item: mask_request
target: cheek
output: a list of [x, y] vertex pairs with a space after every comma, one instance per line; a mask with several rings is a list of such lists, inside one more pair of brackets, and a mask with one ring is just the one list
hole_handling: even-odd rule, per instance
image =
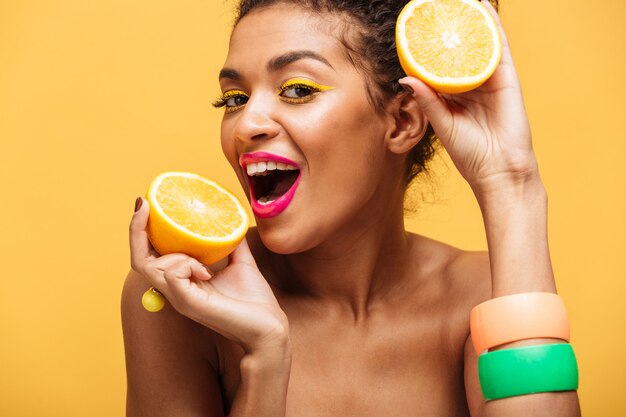
[[235, 143], [232, 137], [229, 133], [231, 130], [228, 126], [227, 122], [222, 121], [220, 135], [220, 140], [222, 151], [224, 155], [227, 159], [233, 168], [235, 168], [235, 164], [238, 166]]
[[349, 210], [370, 200], [377, 184], [385, 174], [385, 159], [384, 134], [379, 123], [374, 123], [372, 118], [359, 118], [347, 120], [328, 120], [328, 128], [323, 136], [313, 138], [307, 155], [312, 177], [316, 179], [315, 198], [320, 201], [328, 201], [330, 197]]
[[231, 135], [227, 132], [231, 131], [225, 122], [222, 122], [220, 142], [223, 154], [226, 158], [237, 176], [243, 188], [247, 190], [247, 183], [240, 168], [236, 144]]
[[311, 152], [316, 154], [316, 161], [326, 163], [334, 169], [342, 172], [365, 171], [376, 168], [385, 152], [384, 141], [385, 127], [380, 117], [369, 106], [361, 105], [350, 105], [324, 115], [317, 124], [319, 134], [311, 138]]

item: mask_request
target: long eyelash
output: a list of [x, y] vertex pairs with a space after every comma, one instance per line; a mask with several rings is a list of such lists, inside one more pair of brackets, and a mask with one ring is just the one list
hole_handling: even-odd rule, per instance
[[296, 79], [292, 80], [289, 80], [282, 84], [280, 88], [281, 92], [289, 88], [307, 88], [315, 92], [325, 91], [335, 88], [329, 86], [321, 85], [312, 81], [305, 79]]
[[[297, 84], [292, 84], [288, 85], [281, 89], [281, 93], [287, 90], [297, 88], [304, 89], [310, 91], [311, 93], [312, 94], [320, 92], [321, 90], [312, 87], [306, 84], [305, 84], [295, 83]], [[292, 99], [294, 98], [289, 98]]]
[[281, 99], [287, 102], [297, 104], [305, 103], [313, 100], [316, 95], [321, 92], [329, 90], [335, 88], [328, 86], [324, 86], [307, 79], [293, 79], [287, 81], [283, 83], [279, 89], [281, 94], [287, 90], [295, 88], [302, 88], [310, 91], [310, 94], [306, 96], [297, 98], [291, 97], [286, 97], [282, 96]]
[[226, 98], [225, 100], [224, 96], [219, 96], [213, 103], [212, 101], [212, 106], [215, 108], [220, 108], [226, 106]]
[[285, 101], [293, 103], [300, 103], [309, 101], [313, 99], [316, 94], [321, 91], [310, 86], [305, 84], [296, 83], [285, 86], [285, 88], [281, 89], [281, 95], [285, 91], [289, 89], [297, 88], [301, 88], [309, 91], [310, 93], [309, 95], [302, 97], [280, 97]]
[[243, 91], [239, 90], [230, 90], [225, 92], [212, 103], [212, 107], [218, 108], [225, 107], [229, 98], [239, 95], [246, 95]]

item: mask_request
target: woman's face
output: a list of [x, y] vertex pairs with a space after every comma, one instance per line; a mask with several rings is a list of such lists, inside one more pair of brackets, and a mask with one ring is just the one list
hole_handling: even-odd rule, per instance
[[228, 56], [219, 77], [223, 96], [217, 103], [225, 108], [221, 131], [222, 148], [247, 192], [263, 242], [271, 250], [278, 253], [297, 253], [315, 247], [339, 231], [349, 231], [385, 207], [385, 188], [391, 185], [387, 168], [391, 159], [385, 145], [385, 136], [390, 127], [390, 117], [377, 113], [368, 100], [365, 80], [347, 57], [345, 48], [334, 34], [332, 17], [315, 15], [291, 6], [275, 6], [254, 11], [242, 19], [233, 31]]

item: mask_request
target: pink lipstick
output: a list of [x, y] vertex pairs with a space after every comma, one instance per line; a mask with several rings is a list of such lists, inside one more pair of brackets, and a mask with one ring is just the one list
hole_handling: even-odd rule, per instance
[[274, 217], [283, 212], [290, 204], [298, 187], [301, 174], [300, 165], [282, 156], [266, 152], [253, 152], [241, 155], [239, 162], [246, 175], [250, 192], [251, 207], [255, 215], [260, 218], [269, 218]]

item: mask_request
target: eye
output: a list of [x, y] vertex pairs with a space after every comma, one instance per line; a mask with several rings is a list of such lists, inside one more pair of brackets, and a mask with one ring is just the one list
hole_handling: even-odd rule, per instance
[[248, 99], [249, 98], [245, 95], [234, 95], [236, 96], [232, 96], [225, 99], [225, 106], [228, 107], [238, 107], [243, 105], [247, 103]]
[[298, 84], [296, 85], [291, 85], [286, 88], [282, 89], [281, 94], [282, 97], [291, 98], [301, 98], [309, 96], [317, 91], [306, 85]]
[[284, 100], [291, 103], [303, 103], [312, 100], [318, 93], [334, 88], [332, 87], [324, 86], [307, 79], [294, 79], [286, 81], [281, 87], [279, 95]]
[[230, 90], [223, 93], [222, 97], [219, 97], [213, 104], [215, 108], [225, 107], [226, 112], [234, 111], [246, 104], [249, 98], [247, 94], [240, 90]]

